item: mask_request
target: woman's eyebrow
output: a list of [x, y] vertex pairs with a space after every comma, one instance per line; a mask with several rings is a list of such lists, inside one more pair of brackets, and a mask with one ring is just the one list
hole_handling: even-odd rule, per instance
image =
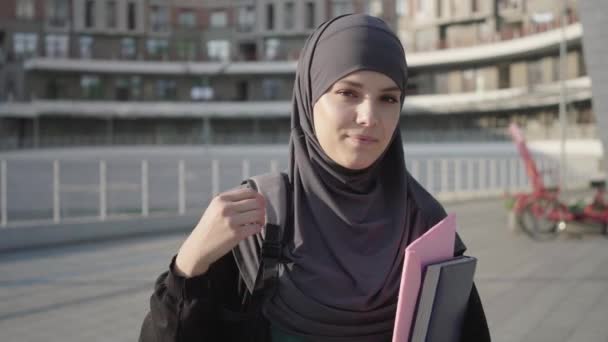
[[[343, 83], [350, 86], [358, 88], [363, 88], [363, 85], [360, 83], [352, 81], [346, 80], [343, 80], [338, 82], [339, 83]], [[383, 92], [396, 91], [400, 91], [402, 90], [398, 87], [396, 86], [389, 86], [391, 87], [384, 88], [379, 91]]]

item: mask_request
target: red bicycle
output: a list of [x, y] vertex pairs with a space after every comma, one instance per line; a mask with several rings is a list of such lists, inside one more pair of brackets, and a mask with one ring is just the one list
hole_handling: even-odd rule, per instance
[[[509, 128], [511, 136], [525, 165], [526, 172], [532, 184], [532, 192], [509, 194], [512, 204], [511, 209], [517, 224], [522, 230], [535, 240], [545, 240], [555, 238], [560, 232], [568, 232], [570, 226], [595, 228], [600, 225], [600, 230], [604, 235], [608, 234], [608, 203], [605, 196], [605, 181], [594, 181], [589, 185], [596, 190], [592, 200], [588, 203], [581, 201], [574, 205], [567, 205], [561, 201], [559, 197], [560, 191], [559, 187], [548, 187], [544, 185], [543, 179], [531, 155], [522, 132], [516, 124], [512, 123]], [[576, 233], [581, 233], [580, 228]]]

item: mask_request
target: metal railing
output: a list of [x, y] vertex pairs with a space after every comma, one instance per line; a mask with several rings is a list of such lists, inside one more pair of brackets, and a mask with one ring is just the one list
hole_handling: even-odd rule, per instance
[[[72, 221], [87, 222], [159, 216], [171, 216], [201, 213], [213, 196], [224, 189], [236, 186], [251, 175], [271, 171], [276, 172], [282, 167], [277, 159], [252, 160], [246, 159], [228, 161], [216, 159], [196, 162], [180, 159], [168, 163], [148, 160], [130, 161], [95, 160], [88, 161], [76, 160], [51, 160], [46, 167], [26, 165], [21, 161], [0, 160], [0, 227], [11, 227], [36, 224], [59, 224]], [[496, 196], [508, 191], [518, 191], [530, 187], [523, 164], [515, 155], [495, 158], [428, 158], [418, 157], [408, 161], [408, 170], [426, 189], [440, 199], [459, 199]], [[567, 184], [571, 187], [584, 186], [595, 175], [572, 169], [568, 171]], [[541, 155], [537, 160], [540, 170], [557, 170], [557, 161]], [[557, 184], [556, 174], [544, 173], [546, 184]], [[130, 180], [119, 180], [126, 175], [130, 176]], [[44, 179], [47, 173], [51, 173], [51, 178]], [[50, 188], [45, 185], [49, 180], [51, 184]], [[44, 201], [50, 197], [51, 203]]]

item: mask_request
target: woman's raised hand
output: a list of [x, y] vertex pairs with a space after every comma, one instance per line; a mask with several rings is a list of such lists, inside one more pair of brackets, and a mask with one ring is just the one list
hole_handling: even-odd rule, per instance
[[231, 250], [242, 240], [261, 231], [265, 223], [265, 201], [263, 196], [253, 189], [247, 188], [239, 188], [221, 193], [212, 200], [194, 229], [181, 246], [175, 261], [175, 270], [184, 277], [193, 277], [205, 273], [211, 264], [219, 259]]

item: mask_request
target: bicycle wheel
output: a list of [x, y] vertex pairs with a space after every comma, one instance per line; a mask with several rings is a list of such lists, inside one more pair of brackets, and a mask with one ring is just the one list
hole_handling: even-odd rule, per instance
[[539, 198], [525, 205], [519, 217], [519, 222], [520, 226], [529, 236], [535, 240], [541, 241], [553, 239], [557, 236], [557, 230], [558, 222], [551, 218], [556, 211], [560, 210], [559, 203], [554, 200]]

